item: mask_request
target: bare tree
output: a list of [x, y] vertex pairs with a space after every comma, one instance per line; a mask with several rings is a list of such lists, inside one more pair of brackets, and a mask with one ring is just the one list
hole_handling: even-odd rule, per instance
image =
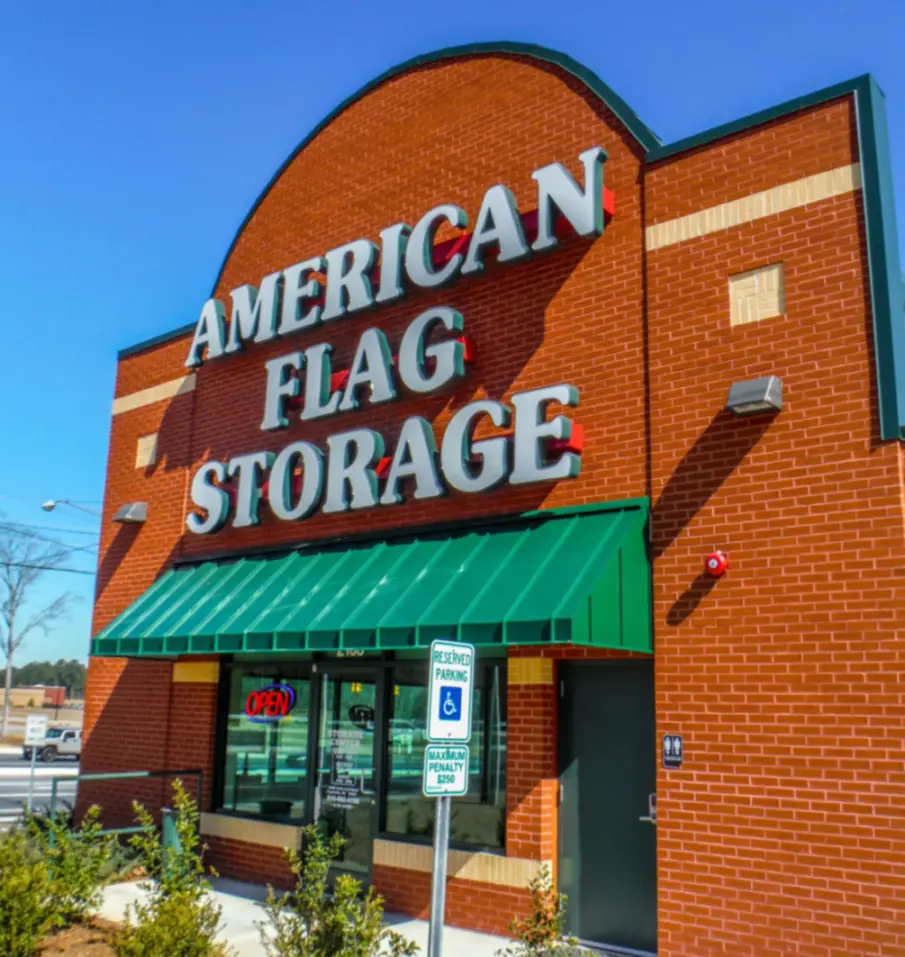
[[75, 596], [67, 592], [62, 593], [47, 604], [35, 610], [28, 604], [29, 594], [40, 579], [48, 572], [62, 567], [70, 549], [24, 530], [0, 523], [0, 648], [5, 658], [5, 692], [0, 737], [7, 735], [10, 704], [14, 654], [28, 637], [37, 632], [47, 634], [52, 625], [65, 617]]

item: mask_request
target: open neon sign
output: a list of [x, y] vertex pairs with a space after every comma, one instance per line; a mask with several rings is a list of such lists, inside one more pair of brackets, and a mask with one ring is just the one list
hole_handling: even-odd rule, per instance
[[245, 703], [245, 713], [249, 720], [256, 723], [272, 723], [287, 717], [292, 712], [296, 702], [296, 692], [290, 685], [277, 683], [249, 693]]

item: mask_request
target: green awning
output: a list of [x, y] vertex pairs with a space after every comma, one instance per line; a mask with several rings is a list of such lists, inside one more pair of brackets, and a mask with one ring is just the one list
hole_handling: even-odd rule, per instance
[[437, 534], [407, 535], [382, 540], [184, 565], [171, 569], [93, 639], [92, 654], [103, 656], [167, 656], [187, 654], [407, 649], [427, 646], [433, 639], [453, 637], [479, 645], [570, 644], [651, 652], [651, 597], [647, 534], [648, 507], [645, 499], [612, 505], [535, 512], [514, 521]]

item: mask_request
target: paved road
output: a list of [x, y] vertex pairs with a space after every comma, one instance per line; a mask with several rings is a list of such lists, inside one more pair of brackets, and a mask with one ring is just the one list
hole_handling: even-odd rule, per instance
[[[0, 829], [5, 829], [19, 817], [27, 800], [30, 770], [30, 763], [21, 757], [21, 750], [10, 746], [0, 746]], [[67, 778], [58, 784], [58, 804], [74, 804], [76, 789], [75, 778], [79, 771], [79, 764], [68, 757], [47, 765], [37, 761], [34, 796], [34, 808], [39, 809], [47, 808], [50, 798], [51, 778], [59, 776]]]

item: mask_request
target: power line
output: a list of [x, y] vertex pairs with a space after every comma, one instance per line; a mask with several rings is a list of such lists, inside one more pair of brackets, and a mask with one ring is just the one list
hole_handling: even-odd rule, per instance
[[0, 562], [0, 567], [16, 567], [30, 569], [62, 572], [94, 576], [96, 573], [92, 571], [59, 567], [60, 566], [43, 565], [27, 563], [7, 562]]
[[0, 524], [13, 527], [31, 529], [35, 528], [45, 530], [63, 532], [71, 534], [77, 534], [90, 535], [94, 537], [98, 537], [98, 531], [94, 529], [86, 529], [78, 527], [64, 526], [56, 526], [49, 524], [18, 522], [10, 520], [3, 520]]
[[[77, 545], [69, 543], [65, 543], [48, 537], [39, 535], [33, 532], [28, 532], [27, 537], [34, 540], [56, 545], [67, 551], [79, 551], [95, 549], [99, 546], [97, 544]], [[8, 523], [0, 522], [0, 530], [8, 529], [16, 531], [15, 527]]]

